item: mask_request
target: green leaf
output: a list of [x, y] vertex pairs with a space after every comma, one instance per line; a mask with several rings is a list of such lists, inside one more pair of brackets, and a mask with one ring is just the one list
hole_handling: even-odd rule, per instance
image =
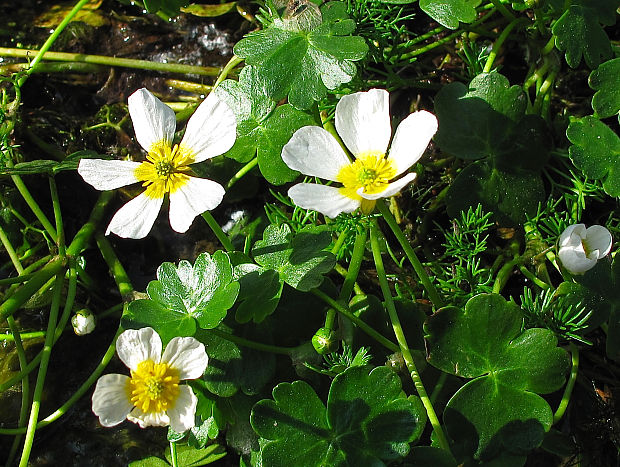
[[465, 23], [471, 23], [476, 19], [477, 13], [475, 8], [481, 3], [481, 0], [420, 0], [420, 8], [432, 18], [442, 25], [450, 29], [457, 29], [459, 25], [459, 21]]
[[181, 9], [182, 12], [191, 14], [195, 16], [202, 17], [215, 17], [223, 15], [231, 11], [233, 11], [237, 3], [238, 2], [229, 2], [216, 5], [190, 4], [186, 7]]
[[237, 137], [232, 148], [223, 155], [241, 162], [248, 162], [254, 155], [258, 146], [258, 142], [262, 135], [261, 124], [275, 108], [276, 102], [269, 97], [264, 89], [258, 81], [255, 67], [245, 65], [239, 76], [239, 81], [225, 80], [215, 90], [217, 96], [227, 104], [235, 114], [237, 121]]
[[331, 242], [331, 232], [323, 227], [307, 226], [293, 236], [288, 225], [284, 224], [280, 226], [270, 225], [266, 228], [261, 241], [256, 242], [252, 250], [252, 254], [256, 262], [265, 268], [278, 272], [280, 279], [300, 291], [308, 291], [319, 286], [323, 280], [323, 275], [331, 270], [335, 264], [335, 256], [330, 252], [325, 250]]
[[466, 378], [475, 378], [460, 389], [448, 403], [444, 416], [448, 434], [463, 449], [477, 459], [491, 459], [501, 452], [522, 456], [542, 442], [544, 432], [550, 428], [553, 419], [552, 412], [546, 401], [537, 395], [553, 392], [563, 385], [569, 362], [565, 351], [557, 346], [557, 340], [551, 331], [537, 328], [521, 331], [523, 313], [517, 305], [496, 294], [482, 294], [468, 300], [464, 310], [454, 307], [445, 307], [429, 318], [426, 325], [429, 363], [446, 372]]
[[535, 172], [514, 173], [492, 168], [490, 164], [485, 161], [477, 161], [464, 169], [456, 178], [449, 189], [446, 200], [449, 215], [453, 218], [457, 218], [461, 211], [466, 211], [469, 207], [481, 204], [484, 211], [493, 213], [494, 219], [502, 225], [508, 226], [521, 225], [531, 216], [536, 214], [539, 204], [545, 200], [545, 193], [543, 181], [539, 174]]
[[293, 180], [297, 177], [297, 173], [289, 168], [281, 159], [282, 148], [290, 139], [295, 131], [304, 126], [316, 125], [315, 120], [308, 114], [294, 108], [287, 104], [275, 108], [275, 101], [270, 98], [261, 80], [256, 67], [246, 66], [241, 73], [238, 82], [231, 80], [226, 80], [217, 88], [216, 92], [220, 98], [226, 102], [233, 111], [237, 119], [237, 138], [235, 144], [225, 155], [240, 162], [247, 162], [257, 153], [259, 168], [266, 180], [273, 184], [279, 185]]
[[419, 437], [424, 427], [425, 413], [421, 403], [402, 398], [400, 378], [387, 367], [379, 367], [369, 372], [369, 367], [352, 367], [335, 377], [329, 390], [327, 409], [311, 387], [306, 382], [281, 383], [273, 389], [273, 400], [262, 400], [254, 406], [251, 416], [251, 424], [260, 437], [268, 441], [262, 447], [262, 463], [271, 467], [301, 465], [310, 467], [323, 465], [338, 466], [354, 465], [373, 466], [385, 465], [382, 461], [394, 460], [407, 454], [411, 442]]
[[205, 252], [198, 256], [193, 266], [186, 260], [179, 261], [178, 267], [171, 263], [165, 262], [157, 269], [157, 280], [150, 282], [147, 287], [149, 299], [132, 301], [128, 307], [128, 312], [123, 318], [124, 328], [151, 326], [159, 333], [165, 343], [175, 336], [192, 336], [195, 331], [195, 321], [201, 328], [208, 329], [216, 327], [225, 317], [228, 309], [233, 306], [239, 291], [239, 284], [232, 279], [232, 266], [226, 253], [218, 251], [212, 256]]
[[[191, 446], [185, 445], [177, 445], [177, 465], [187, 467], [197, 467], [210, 464], [220, 459], [226, 455], [226, 451], [224, 447], [217, 444], [213, 444], [201, 449], [197, 449]], [[172, 464], [172, 460], [169, 446], [165, 453], [166, 460]]]
[[588, 67], [595, 68], [603, 61], [609, 59], [612, 55], [611, 45], [607, 35], [599, 22], [600, 11], [589, 5], [596, 2], [585, 2], [579, 1], [572, 4], [557, 21], [552, 28], [552, 32], [555, 37], [555, 44], [559, 51], [565, 51], [565, 58], [568, 65], [573, 68], [578, 66], [583, 56]]
[[[229, 397], [240, 391], [248, 395], [256, 395], [271, 378], [275, 371], [275, 358], [274, 354], [254, 350], [247, 347], [241, 347], [231, 341], [207, 331], [199, 331], [196, 336], [205, 346], [206, 351], [209, 356], [209, 364], [206, 369], [203, 378], [206, 388], [212, 393], [222, 397]], [[238, 336], [267, 343], [270, 337], [264, 333], [245, 326]], [[217, 329], [228, 334], [233, 334], [232, 329], [222, 324]]]
[[572, 144], [569, 149], [569, 155], [574, 164], [589, 178], [604, 179], [603, 186], [605, 192], [611, 196], [620, 197], [620, 137], [606, 125], [593, 116], [587, 116], [580, 119], [576, 119], [571, 122], [566, 132], [567, 137]]
[[602, 64], [590, 74], [589, 81], [589, 86], [593, 89], [597, 91], [592, 98], [592, 107], [598, 117], [605, 118], [618, 114], [620, 111], [620, 58], [616, 58]]
[[0, 174], [5, 175], [27, 175], [45, 173], [52, 174], [56, 174], [62, 171], [73, 170], [77, 170], [78, 165], [80, 160], [86, 158], [91, 159], [98, 158], [109, 159], [108, 156], [102, 155], [90, 150], [82, 150], [68, 155], [63, 161], [45, 160], [37, 160], [26, 162], [17, 163], [12, 167], [0, 166]]
[[278, 273], [274, 270], [262, 268], [253, 263], [246, 263], [235, 266], [233, 271], [234, 277], [240, 284], [240, 291], [238, 299], [239, 304], [237, 308], [235, 317], [238, 323], [245, 323], [252, 320], [256, 323], [263, 321], [267, 316], [274, 312], [279, 302], [283, 288], [283, 283], [280, 282]]
[[620, 258], [617, 254], [612, 263], [607, 257], [599, 260], [595, 267], [588, 271], [583, 275], [574, 278], [577, 283], [563, 282], [558, 288], [558, 293], [568, 295], [569, 303], [578, 304], [594, 312], [588, 322], [591, 329], [597, 327], [608, 318], [608, 328], [606, 344], [607, 356], [620, 362]]
[[306, 126], [317, 125], [312, 117], [306, 113], [296, 109], [289, 104], [285, 104], [277, 107], [271, 116], [262, 123], [262, 133], [258, 143], [258, 150], [257, 154], [259, 169], [267, 181], [275, 185], [280, 185], [294, 180], [298, 175], [298, 173], [289, 168], [284, 162], [281, 157], [282, 149], [296, 131], [302, 127]]
[[235, 45], [233, 53], [245, 59], [247, 64], [256, 66], [262, 86], [270, 97], [277, 101], [287, 96], [290, 104], [299, 109], [308, 109], [314, 101], [324, 98], [328, 89], [334, 89], [344, 83], [348, 83], [355, 75], [357, 70], [353, 62], [364, 58], [369, 48], [360, 36], [350, 36], [355, 26], [346, 13], [346, 6], [341, 2], [330, 2], [321, 6], [322, 24], [311, 30], [300, 30], [290, 21], [277, 18], [264, 30], [251, 33]]

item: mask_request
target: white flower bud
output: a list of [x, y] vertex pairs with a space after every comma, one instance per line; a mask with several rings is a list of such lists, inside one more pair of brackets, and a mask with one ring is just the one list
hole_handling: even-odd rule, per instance
[[585, 224], [576, 224], [567, 227], [561, 235], [559, 241], [559, 247], [558, 256], [564, 268], [573, 274], [583, 274], [587, 271], [593, 268], [598, 260], [604, 257], [610, 252], [612, 244], [612, 237], [609, 231], [605, 227], [598, 225], [591, 226], [586, 229]]
[[95, 317], [90, 311], [86, 309], [79, 310], [72, 318], [71, 321], [75, 334], [79, 336], [82, 336], [90, 333], [94, 330], [96, 325], [95, 321]]

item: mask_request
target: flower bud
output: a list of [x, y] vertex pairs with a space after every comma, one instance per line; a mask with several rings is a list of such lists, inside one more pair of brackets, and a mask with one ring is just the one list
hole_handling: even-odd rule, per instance
[[335, 333], [331, 330], [327, 328], [323, 327], [318, 330], [312, 338], [312, 344], [317, 353], [321, 355], [327, 354], [332, 352], [336, 350], [338, 346], [338, 343], [335, 336]]
[[599, 259], [603, 258], [610, 252], [612, 244], [612, 237], [609, 231], [605, 227], [598, 225], [591, 226], [586, 229], [585, 224], [575, 224], [566, 228], [560, 237], [558, 256], [564, 268], [573, 274], [583, 274], [594, 267]]
[[72, 317], [71, 322], [74, 329], [75, 334], [79, 336], [85, 335], [91, 333], [95, 328], [95, 316], [87, 309], [83, 309], [76, 312], [76, 314]]

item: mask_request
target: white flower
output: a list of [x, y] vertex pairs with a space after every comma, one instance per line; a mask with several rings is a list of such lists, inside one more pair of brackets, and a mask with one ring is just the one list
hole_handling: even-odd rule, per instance
[[289, 167], [306, 175], [313, 176], [341, 183], [342, 187], [305, 183], [296, 184], [287, 192], [297, 206], [318, 211], [332, 218], [343, 212], [349, 213], [359, 208], [366, 213], [371, 212], [377, 199], [395, 195], [417, 176], [413, 173], [408, 173], [400, 178], [423, 154], [430, 140], [437, 130], [437, 119], [433, 114], [423, 111], [412, 113], [398, 126], [389, 151], [388, 146], [392, 137], [389, 110], [389, 94], [386, 90], [373, 89], [367, 92], [360, 92], [345, 96], [337, 104], [335, 116], [336, 130], [346, 146], [355, 157], [353, 163], [334, 137], [321, 127], [309, 126], [298, 129], [283, 149], [282, 158]]
[[559, 241], [559, 249], [558, 256], [564, 267], [572, 274], [582, 274], [594, 267], [599, 259], [603, 258], [610, 252], [612, 244], [612, 237], [609, 231], [605, 227], [598, 225], [591, 226], [586, 229], [585, 224], [577, 224], [567, 227], [561, 235]]
[[151, 327], [124, 331], [117, 339], [116, 347], [119, 358], [131, 369], [131, 377], [119, 374], [108, 374], [99, 378], [92, 399], [92, 410], [99, 418], [101, 424], [106, 427], [114, 426], [126, 419], [139, 424], [143, 428], [149, 426], [169, 426], [176, 432], [183, 432], [194, 426], [197, 399], [189, 385], [179, 385], [180, 380], [201, 378], [207, 366], [208, 360], [204, 345], [192, 337], [175, 337], [168, 344], [162, 356], [162, 343], [158, 334]]
[[169, 194], [170, 202], [169, 219], [173, 230], [182, 233], [187, 231], [196, 216], [219, 205], [224, 195], [224, 188], [214, 181], [190, 176], [191, 170], [190, 165], [220, 155], [232, 147], [236, 137], [236, 121], [232, 110], [212, 93], [202, 102], [188, 122], [185, 134], [179, 145], [172, 145], [176, 124], [174, 111], [163, 103], [143, 87], [131, 95], [127, 102], [138, 142], [148, 153], [147, 160], [141, 163], [129, 161], [86, 159], [79, 161], [78, 172], [85, 181], [98, 190], [109, 190], [139, 182], [146, 188], [144, 192], [123, 206], [112, 219], [105, 234], [112, 232], [124, 238], [143, 238], [149, 233], [163, 203], [165, 194]]
[[91, 333], [95, 328], [96, 324], [94, 315], [89, 310], [83, 309], [77, 312], [72, 318], [71, 321], [74, 331], [76, 335], [81, 336]]

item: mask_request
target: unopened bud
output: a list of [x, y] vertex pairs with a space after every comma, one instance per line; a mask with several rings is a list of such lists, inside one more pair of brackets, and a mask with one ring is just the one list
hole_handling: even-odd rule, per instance
[[94, 330], [96, 325], [95, 321], [95, 317], [89, 309], [83, 309], [76, 312], [76, 314], [72, 317], [71, 322], [74, 329], [75, 334], [79, 336], [85, 335], [90, 333]]
[[323, 327], [318, 330], [312, 338], [312, 344], [317, 353], [321, 355], [327, 354], [332, 352], [336, 350], [338, 346], [337, 340], [333, 331], [327, 328]]

